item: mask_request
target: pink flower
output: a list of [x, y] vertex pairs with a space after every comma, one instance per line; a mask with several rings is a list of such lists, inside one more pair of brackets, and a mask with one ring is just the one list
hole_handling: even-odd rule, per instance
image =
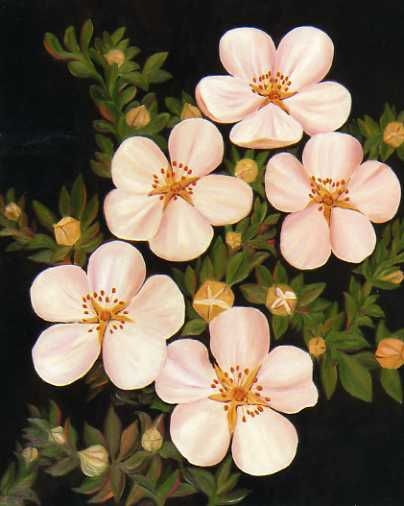
[[102, 351], [105, 371], [115, 385], [122, 389], [138, 389], [150, 384], [157, 376], [166, 359], [167, 351], [165, 340], [177, 332], [184, 322], [184, 299], [175, 283], [165, 275], [153, 275], [144, 283], [146, 271], [142, 254], [134, 247], [122, 241], [113, 241], [99, 247], [90, 257], [86, 274], [79, 266], [67, 265], [52, 267], [45, 270], [36, 277], [31, 287], [31, 302], [37, 315], [50, 322], [64, 322], [51, 326], [42, 332], [32, 350], [33, 361], [36, 371], [43, 380], [55, 386], [68, 385], [87, 373]]
[[213, 236], [213, 229], [211, 225], [220, 226], [238, 222], [250, 212], [252, 204], [252, 191], [250, 186], [236, 177], [209, 174], [222, 162], [224, 149], [222, 136], [216, 126], [204, 119], [186, 119], [174, 127], [170, 135], [168, 145], [171, 163], [153, 141], [144, 137], [133, 137], [126, 140], [119, 147], [112, 160], [112, 179], [117, 188], [109, 193], [105, 199], [104, 210], [108, 227], [114, 235], [126, 240], [148, 240], [152, 251], [159, 257], [173, 261], [185, 261], [198, 257], [208, 248]]
[[168, 346], [168, 359], [156, 381], [156, 391], [163, 400], [170, 403], [178, 403], [172, 414], [170, 431], [173, 442], [186, 459], [194, 465], [205, 466], [215, 465], [225, 457], [232, 439], [231, 447], [234, 461], [241, 470], [251, 475], [262, 475], [274, 473], [288, 466], [295, 456], [298, 440], [295, 428], [285, 417], [276, 412], [295, 413], [306, 407], [315, 405], [319, 394], [312, 380], [312, 360], [307, 353], [293, 346], [278, 346], [268, 355], [270, 339], [268, 321], [262, 312], [254, 308], [236, 307], [220, 314], [210, 324], [210, 341], [211, 351], [217, 363], [212, 367], [206, 347], [198, 341], [190, 339], [179, 340]]
[[351, 96], [347, 89], [333, 81], [320, 82], [330, 70], [333, 58], [334, 48], [331, 39], [322, 31], [316, 28], [304, 26], [296, 28], [285, 35], [276, 49], [271, 37], [264, 32], [255, 28], [237, 28], [226, 32], [220, 40], [219, 51], [221, 61], [230, 76], [210, 76], [201, 80], [196, 89], [196, 99], [201, 110], [212, 120], [222, 123], [230, 123], [239, 122], [231, 130], [230, 139], [234, 144], [244, 147], [264, 149], [282, 147], [296, 143], [300, 140], [304, 131], [310, 135], [336, 130], [347, 120], [351, 106]]
[[397, 211], [401, 194], [400, 184], [395, 174], [386, 164], [373, 160], [362, 163], [363, 151], [359, 142], [352, 136], [335, 132], [315, 135], [307, 143], [304, 148], [301, 163], [290, 153], [281, 153], [274, 156], [268, 161], [265, 178], [266, 193], [269, 201], [278, 210], [291, 213], [283, 222], [281, 231], [280, 244], [282, 255], [293, 266], [300, 269], [312, 269], [325, 265], [332, 251], [341, 260], [357, 263], [362, 261], [373, 252], [376, 242], [375, 232], [371, 222], [380, 223], [390, 220]]

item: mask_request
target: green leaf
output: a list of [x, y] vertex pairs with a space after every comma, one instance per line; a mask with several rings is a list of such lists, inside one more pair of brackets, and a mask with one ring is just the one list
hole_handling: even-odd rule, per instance
[[379, 369], [379, 365], [375, 358], [374, 353], [373, 353], [369, 351], [364, 351], [359, 353], [355, 354], [355, 359], [368, 370], [374, 370]]
[[208, 471], [200, 468], [192, 467], [188, 467], [186, 470], [186, 475], [195, 486], [208, 497], [212, 497], [215, 493], [216, 489], [216, 485], [215, 480], [212, 474]]
[[257, 284], [247, 284], [239, 286], [240, 290], [244, 298], [249, 302], [255, 304], [265, 304], [268, 289], [264, 287]]
[[160, 456], [165, 459], [170, 459], [174, 460], [178, 462], [182, 462], [183, 458], [173, 443], [169, 441], [165, 441], [162, 447], [159, 451]]
[[77, 467], [79, 463], [78, 459], [70, 457], [66, 457], [49, 467], [45, 469], [45, 472], [50, 475], [56, 477], [63, 476], [67, 474]]
[[128, 455], [135, 445], [137, 441], [139, 433], [139, 430], [137, 421], [134, 421], [123, 430], [120, 443], [119, 459], [123, 459]]
[[381, 129], [384, 130], [388, 123], [395, 121], [396, 117], [396, 114], [388, 103], [385, 103], [385, 105], [384, 110], [379, 122], [380, 124]]
[[336, 349], [344, 351], [356, 351], [365, 348], [369, 348], [370, 346], [366, 339], [362, 336], [360, 332], [354, 330], [352, 331], [331, 331], [327, 336], [327, 344], [333, 345]]
[[132, 506], [136, 504], [142, 499], [145, 497], [145, 490], [141, 487], [135, 482], [129, 493], [125, 503], [125, 506]]
[[26, 249], [30, 250], [41, 249], [48, 249], [53, 250], [56, 248], [56, 244], [54, 240], [47, 235], [45, 234], [35, 234], [35, 235], [28, 243], [27, 242]]
[[139, 450], [128, 458], [123, 464], [121, 464], [126, 471], [131, 472], [132, 472], [138, 469], [145, 461], [151, 457], [152, 453], [149, 452], [144, 450]]
[[181, 333], [182, 336], [200, 335], [201, 334], [205, 331], [207, 327], [207, 323], [205, 320], [201, 319], [195, 319], [188, 321], [184, 326]]
[[59, 211], [62, 217], [66, 216], [70, 216], [71, 211], [70, 200], [70, 196], [65, 186], [64, 185], [61, 189], [59, 196], [59, 201], [58, 203]]
[[271, 272], [264, 266], [260, 265], [255, 268], [255, 273], [258, 284], [264, 286], [262, 287], [268, 288], [273, 284], [273, 280]]
[[326, 353], [321, 360], [320, 368], [320, 372], [321, 382], [327, 399], [329, 400], [332, 396], [334, 394], [337, 382], [338, 375], [337, 368], [335, 364], [330, 357], [329, 353]]
[[165, 100], [165, 104], [168, 110], [173, 114], [177, 116], [181, 115], [182, 108], [181, 103], [178, 99], [171, 97], [166, 97]]
[[64, 50], [60, 43], [58, 39], [54, 34], [47, 32], [44, 37], [44, 45], [46, 49], [54, 58], [67, 60], [72, 57], [71, 53]]
[[246, 497], [250, 492], [248, 489], [238, 489], [236, 490], [231, 492], [227, 494], [223, 497], [218, 497], [216, 500], [216, 505], [219, 506], [233, 505], [241, 503]]
[[75, 218], [80, 219], [86, 206], [87, 198], [87, 193], [83, 178], [80, 173], [74, 182], [72, 187], [71, 194], [71, 201], [72, 213]]
[[277, 340], [287, 331], [289, 323], [289, 318], [284, 316], [272, 315], [272, 317], [271, 321], [275, 339]]
[[315, 283], [304, 286], [299, 294], [298, 303], [299, 307], [303, 307], [307, 306], [319, 297], [326, 287], [326, 283]]
[[221, 488], [227, 481], [230, 475], [230, 474], [232, 467], [233, 462], [231, 454], [230, 453], [222, 463], [221, 463], [216, 472], [217, 493], [220, 494], [221, 492]]
[[287, 272], [284, 266], [279, 262], [277, 262], [277, 263], [274, 270], [273, 277], [274, 282], [288, 284], [288, 277]]
[[367, 402], [371, 402], [372, 398], [372, 380], [369, 371], [353, 356], [342, 353], [338, 353], [337, 357], [339, 368], [339, 374], [342, 386], [346, 391], [352, 395], [352, 396]]
[[29, 256], [28, 258], [33, 261], [35, 262], [48, 264], [52, 263], [53, 251], [51, 250], [43, 250]]
[[99, 210], [99, 201], [98, 196], [96, 193], [90, 200], [84, 211], [82, 215], [81, 222], [82, 227], [83, 229], [90, 225], [96, 218]]
[[92, 69], [86, 64], [82, 62], [78, 61], [71, 61], [73, 62], [69, 62], [67, 66], [69, 71], [74, 77], [86, 79], [87, 78], [93, 77], [94, 73], [93, 69]]
[[196, 488], [192, 485], [188, 483], [181, 483], [178, 487], [173, 494], [170, 495], [171, 498], [178, 497], [184, 497], [197, 493], [197, 492]]
[[235, 284], [244, 280], [248, 276], [249, 272], [249, 264], [246, 256], [244, 252], [240, 252], [231, 257], [227, 265], [226, 276], [226, 283], [231, 286]]
[[118, 452], [120, 445], [120, 440], [121, 436], [122, 426], [121, 422], [114, 409], [112, 405], [111, 405], [108, 411], [105, 423], [104, 431], [106, 438], [110, 456], [113, 460], [115, 458]]
[[85, 421], [84, 426], [83, 435], [85, 444], [88, 446], [97, 445], [97, 444], [106, 447], [106, 442], [104, 437], [102, 433], [97, 428], [93, 427], [86, 422]]
[[375, 304], [371, 304], [371, 305], [365, 308], [364, 311], [368, 315], [375, 318], [380, 318], [384, 317], [384, 312], [381, 307]]
[[120, 42], [124, 35], [126, 31], [126, 27], [120, 27], [114, 31], [111, 35], [111, 41], [114, 46], [115, 46]]
[[176, 484], [179, 480], [179, 470], [176, 470], [168, 476], [158, 488], [157, 491], [157, 497], [158, 497], [162, 500], [164, 500], [169, 497], [170, 493], [173, 489]]
[[349, 294], [346, 292], [344, 292], [345, 307], [345, 311], [347, 315], [347, 324], [349, 327], [352, 323], [358, 310], [357, 304], [353, 297]]
[[141, 88], [142, 90], [147, 92], [149, 88], [149, 84], [147, 79], [142, 73], [135, 71], [137, 72], [131, 72], [129, 76], [128, 74], [125, 78], [126, 80], [133, 84], [137, 87]]
[[386, 393], [395, 400], [399, 403], [403, 403], [403, 394], [401, 381], [399, 371], [392, 369], [388, 369], [382, 368], [380, 372], [380, 380], [383, 387]]
[[195, 293], [196, 289], [197, 280], [195, 272], [193, 268], [188, 265], [185, 272], [185, 286], [187, 290], [187, 291], [191, 296]]
[[62, 419], [62, 414], [60, 409], [58, 405], [53, 400], [49, 400], [49, 421], [51, 426], [54, 427], [61, 425]]
[[35, 200], [31, 203], [36, 216], [40, 224], [49, 230], [53, 233], [53, 225], [58, 221], [56, 217], [51, 210], [40, 202]]
[[91, 19], [87, 19], [89, 20], [86, 20], [81, 29], [80, 36], [80, 42], [81, 50], [85, 53], [87, 52], [93, 35], [94, 29], [93, 24]]
[[160, 68], [163, 64], [167, 58], [168, 54], [168, 52], [159, 52], [150, 56], [146, 61], [143, 68], [143, 74], [150, 74], [151, 72], [156, 70]]
[[126, 483], [125, 475], [119, 468], [117, 465], [113, 465], [110, 471], [111, 483], [111, 487], [114, 497], [115, 503], [119, 504], [120, 497], [121, 498], [125, 488], [125, 481]]
[[224, 276], [226, 271], [226, 266], [228, 258], [228, 254], [227, 249], [224, 243], [222, 237], [218, 236], [215, 241], [212, 247], [212, 260], [215, 277], [217, 280], [221, 280]]
[[73, 26], [69, 26], [65, 31], [64, 38], [64, 43], [67, 48], [72, 52], [80, 52], [80, 48], [78, 44], [75, 32], [75, 28]]
[[149, 81], [150, 83], [157, 84], [163, 83], [167, 81], [168, 80], [172, 79], [172, 74], [167, 71], [163, 69], [158, 69], [151, 71], [149, 75], [148, 74]]
[[82, 482], [80, 486], [72, 488], [72, 490], [78, 493], [84, 494], [86, 495], [90, 495], [98, 491], [101, 487], [105, 479], [103, 475], [92, 478], [87, 478]]

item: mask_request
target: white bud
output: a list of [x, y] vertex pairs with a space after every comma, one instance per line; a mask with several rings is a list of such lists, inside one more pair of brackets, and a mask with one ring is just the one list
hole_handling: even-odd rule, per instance
[[108, 466], [108, 453], [106, 449], [101, 445], [96, 444], [91, 446], [86, 449], [79, 452], [78, 453], [80, 460], [80, 466], [83, 474], [89, 477], [95, 477], [99, 476], [104, 473]]

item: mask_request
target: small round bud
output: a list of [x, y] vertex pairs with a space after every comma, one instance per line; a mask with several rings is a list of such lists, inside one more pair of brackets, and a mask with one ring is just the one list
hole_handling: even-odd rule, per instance
[[222, 312], [231, 308], [234, 302], [234, 294], [230, 287], [225, 283], [213, 280], [206, 280], [194, 295], [193, 302], [193, 307], [198, 314], [206, 321], [210, 321]]
[[95, 477], [99, 476], [105, 472], [108, 467], [108, 451], [101, 445], [97, 444], [91, 446], [86, 449], [79, 452], [78, 453], [80, 460], [80, 466], [83, 474], [89, 477]]
[[235, 167], [235, 176], [243, 180], [248, 183], [251, 183], [255, 181], [258, 175], [258, 167], [256, 162], [252, 159], [248, 158], [245, 158], [238, 161]]
[[34, 447], [26, 447], [22, 452], [22, 456], [26, 464], [28, 465], [35, 461], [38, 458], [39, 454], [38, 449]]
[[125, 61], [125, 55], [123, 51], [119, 49], [111, 49], [111, 50], [107, 52], [104, 56], [106, 60], [109, 65], [116, 64], [117, 64], [119, 68]]
[[202, 117], [201, 111], [198, 107], [193, 105], [186, 102], [183, 107], [181, 113], [180, 117], [182, 121], [183, 120], [193, 118], [198, 118]]
[[314, 337], [309, 340], [308, 345], [309, 353], [313, 356], [317, 358], [318, 358], [323, 355], [326, 351], [326, 342], [322, 337], [318, 336], [319, 337]]
[[400, 270], [398, 270], [381, 277], [380, 280], [389, 282], [396, 285], [400, 285], [404, 278], [404, 273]]
[[226, 243], [233, 252], [239, 250], [241, 246], [242, 242], [242, 237], [240, 233], [236, 232], [227, 232], [225, 236], [225, 241]]
[[266, 300], [266, 306], [272, 314], [280, 316], [287, 316], [293, 314], [295, 308], [297, 303], [297, 297], [294, 291], [288, 285], [282, 284], [278, 284], [271, 286], [268, 290]]
[[4, 214], [6, 218], [12, 221], [18, 221], [22, 213], [22, 212], [21, 208], [14, 202], [10, 202], [4, 209]]
[[399, 148], [404, 141], [404, 124], [398, 121], [394, 121], [387, 124], [384, 130], [383, 135], [383, 139], [384, 143], [394, 148]]
[[135, 107], [129, 110], [126, 115], [126, 121], [129, 126], [135, 128], [142, 128], [149, 124], [151, 119], [150, 114], [145, 105], [140, 105], [142, 106]]
[[143, 449], [149, 452], [155, 452], [161, 449], [164, 439], [161, 433], [156, 427], [152, 426], [143, 433], [141, 440], [141, 445]]
[[399, 339], [395, 338], [385, 338], [380, 341], [377, 348], [375, 352], [375, 357], [378, 362], [382, 368], [391, 369], [397, 369], [404, 364], [404, 342]]
[[80, 226], [80, 221], [72, 217], [64, 217], [57, 223], [53, 225], [54, 231], [55, 239], [58, 245], [68, 246], [72, 246], [79, 240], [81, 235]]
[[66, 443], [66, 439], [64, 431], [64, 429], [62, 426], [53, 427], [50, 431], [48, 440], [51, 442], [61, 445], [63, 445]]

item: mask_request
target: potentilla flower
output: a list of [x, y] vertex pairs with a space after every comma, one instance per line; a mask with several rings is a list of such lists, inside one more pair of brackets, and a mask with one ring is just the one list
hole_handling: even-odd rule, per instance
[[223, 312], [210, 322], [210, 347], [216, 362], [212, 367], [206, 347], [198, 341], [190, 339], [179, 340], [169, 345], [167, 361], [156, 381], [156, 392], [167, 403], [178, 403], [172, 414], [170, 430], [173, 443], [188, 461], [197, 466], [215, 465], [223, 459], [227, 452], [232, 438], [231, 448], [234, 461], [241, 470], [251, 475], [262, 475], [274, 473], [288, 466], [294, 458], [298, 442], [298, 435], [293, 425], [276, 411], [292, 414], [317, 403], [318, 393], [312, 379], [313, 363], [308, 353], [293, 346], [278, 346], [268, 354], [270, 337], [268, 322], [263, 313], [254, 308], [236, 307]]
[[37, 276], [31, 287], [31, 301], [36, 314], [49, 322], [64, 322], [47, 328], [39, 337], [32, 351], [34, 365], [37, 372], [44, 381], [56, 386], [68, 385], [87, 373], [102, 351], [104, 368], [113, 383], [121, 389], [138, 389], [150, 384], [157, 376], [166, 358], [167, 353], [165, 340], [177, 332], [184, 322], [184, 299], [176, 284], [166, 275], [153, 275], [145, 281], [146, 269], [142, 255], [136, 248], [124, 242], [114, 241], [101, 246], [90, 256], [87, 272], [75, 265], [64, 265], [46, 269]]
[[322, 31], [313, 27], [306, 26], [296, 28], [285, 35], [276, 50], [272, 37], [257, 28], [237, 28], [226, 32], [220, 40], [219, 51], [221, 61], [230, 76], [210, 76], [200, 80], [195, 92], [198, 105], [204, 114], [213, 120], [222, 123], [237, 123], [231, 130], [230, 139], [234, 144], [244, 147], [270, 149], [294, 144], [300, 140], [304, 132], [310, 135], [335, 130], [344, 124], [350, 114], [351, 98], [349, 91], [341, 85], [333, 81], [320, 82], [329, 71], [333, 60], [334, 48], [331, 39]]
[[250, 212], [252, 204], [252, 191], [250, 186], [236, 177], [210, 174], [222, 161], [224, 148], [222, 136], [216, 126], [204, 119], [194, 118], [182, 121], [173, 128], [169, 137], [168, 147], [171, 161], [169, 162], [158, 146], [148, 138], [137, 136], [126, 139], [119, 147], [112, 160], [112, 178], [117, 189], [112, 190], [105, 199], [104, 210], [107, 224], [112, 233], [120, 238], [130, 240], [148, 240], [152, 251], [159, 257], [172, 261], [185, 261], [198, 257], [208, 248], [213, 236], [212, 225], [219, 226], [238, 222]]
[[339, 259], [356, 263], [361, 262], [374, 251], [376, 240], [376, 235], [371, 222], [382, 223], [391, 219], [395, 214], [399, 206], [401, 191], [399, 180], [389, 166], [376, 160], [363, 162], [363, 152], [361, 144], [351, 135], [333, 132], [313, 136], [303, 148], [302, 163], [289, 153], [281, 153], [274, 156], [268, 161], [265, 178], [266, 194], [270, 203], [278, 210], [291, 213], [283, 222], [281, 231], [280, 244], [281, 253], [290, 264], [299, 269], [314, 269], [326, 263], [332, 251]]

